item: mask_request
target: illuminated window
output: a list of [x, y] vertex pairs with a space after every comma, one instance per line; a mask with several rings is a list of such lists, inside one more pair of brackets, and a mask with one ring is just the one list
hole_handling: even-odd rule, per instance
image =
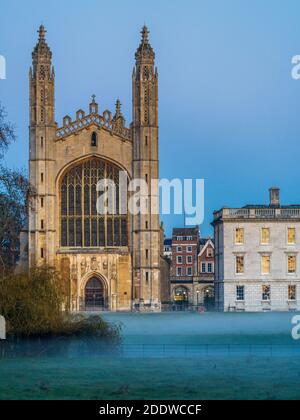
[[235, 235], [235, 243], [239, 245], [244, 244], [244, 229], [242, 228], [236, 228]]
[[243, 274], [244, 272], [244, 256], [237, 256], [236, 259], [236, 274]]
[[262, 300], [265, 301], [269, 301], [271, 297], [271, 287], [269, 285], [266, 285], [262, 286]]
[[295, 238], [296, 240], [295, 235], [296, 237], [295, 232], [295, 228], [288, 228], [288, 244], [295, 244]]
[[288, 256], [288, 273], [291, 274], [296, 273], [296, 256]]
[[[90, 159], [74, 167], [67, 172], [61, 182], [61, 245], [64, 247], [112, 247], [127, 246], [128, 242], [127, 233], [127, 215], [119, 215], [119, 168], [111, 164], [99, 159]], [[114, 214], [105, 215], [97, 213], [97, 201], [100, 193], [97, 192], [97, 184], [102, 178], [113, 180], [116, 186], [116, 200]]]
[[261, 231], [261, 243], [264, 244], [269, 244], [270, 242], [270, 229], [268, 228], [262, 228]]
[[262, 256], [262, 274], [270, 274], [270, 256]]
[[288, 300], [296, 300], [296, 286], [294, 285], [289, 285], [288, 288]]

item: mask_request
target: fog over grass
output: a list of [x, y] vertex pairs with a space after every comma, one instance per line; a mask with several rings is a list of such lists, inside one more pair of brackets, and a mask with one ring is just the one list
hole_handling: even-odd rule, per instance
[[6, 354], [0, 351], [0, 399], [15, 399], [19, 398], [34, 399], [111, 399], [115, 400], [142, 399], [300, 399], [300, 342], [292, 339], [291, 334], [293, 313], [264, 313], [256, 314], [234, 313], [227, 314], [215, 313], [202, 314], [177, 312], [158, 314], [105, 314], [104, 317], [110, 322], [121, 322], [123, 326], [121, 343], [105, 348], [101, 346], [102, 341], [73, 338], [66, 340], [43, 340], [35, 344], [21, 343], [16, 352]]
[[123, 336], [128, 339], [133, 336], [147, 337], [148, 336], [164, 336], [164, 337], [181, 335], [184, 340], [184, 337], [220, 336], [229, 336], [241, 337], [245, 335], [250, 336], [262, 336], [283, 335], [288, 336], [291, 334], [292, 324], [291, 322], [296, 313], [227, 313], [209, 313], [203, 314], [183, 312], [173, 312], [175, 313], [151, 314], [105, 314], [106, 319], [112, 321], [121, 321], [123, 324]]

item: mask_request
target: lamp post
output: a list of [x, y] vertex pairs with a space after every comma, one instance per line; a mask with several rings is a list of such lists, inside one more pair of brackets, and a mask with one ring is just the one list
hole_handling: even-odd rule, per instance
[[197, 309], [199, 306], [199, 296], [200, 292], [198, 289], [196, 293], [197, 293]]

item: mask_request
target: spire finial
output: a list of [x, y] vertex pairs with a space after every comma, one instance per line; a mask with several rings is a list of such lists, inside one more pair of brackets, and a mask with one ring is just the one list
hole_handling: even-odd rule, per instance
[[118, 98], [116, 102], [116, 106], [115, 117], [114, 115], [115, 120], [119, 118], [120, 117], [122, 117], [123, 119], [123, 117], [121, 109], [122, 105], [119, 98]]
[[38, 31], [39, 35], [39, 39], [40, 41], [45, 40], [45, 35], [47, 31], [46, 30], [43, 24], [41, 24]]
[[145, 24], [144, 25], [141, 32], [142, 36], [142, 42], [144, 43], [148, 43], [148, 36], [150, 32]]
[[121, 113], [121, 103], [119, 97], [116, 102], [116, 114], [119, 116]]
[[155, 59], [155, 55], [153, 50], [149, 42], [148, 36], [150, 32], [149, 31], [146, 25], [144, 25], [141, 31], [142, 38], [139, 46], [136, 52], [136, 61], [139, 61], [143, 59], [148, 59], [153, 60]]
[[96, 96], [94, 93], [92, 96], [92, 102], [93, 104], [96, 103], [95, 98], [96, 100]]

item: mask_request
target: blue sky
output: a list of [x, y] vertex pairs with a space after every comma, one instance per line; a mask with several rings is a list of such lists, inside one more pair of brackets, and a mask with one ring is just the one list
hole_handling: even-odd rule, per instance
[[[206, 183], [205, 204], [205, 222], [201, 229], [203, 234], [211, 234], [212, 211], [226, 205], [234, 207], [252, 203], [268, 202], [268, 188], [273, 185], [281, 187], [282, 201], [286, 203], [300, 203], [299, 179], [300, 135], [300, 82], [291, 78], [291, 57], [300, 53], [300, 2], [296, 0], [201, 0], [147, 0], [84, 1], [71, 0], [44, 2], [33, 0], [21, 1], [1, 0], [0, 54], [5, 56], [7, 63], [7, 81], [0, 80], [0, 99], [7, 109], [10, 120], [16, 124], [18, 139], [6, 156], [7, 166], [26, 167], [28, 156], [28, 72], [31, 61], [31, 53], [37, 39], [36, 30], [42, 21], [46, 27], [48, 43], [53, 51], [56, 74], [56, 119], [59, 124], [65, 114], [74, 115], [79, 108], [87, 109], [91, 94], [95, 93], [101, 109], [113, 109], [116, 98], [120, 96], [127, 122], [131, 122], [131, 76], [134, 63], [134, 54], [139, 42], [141, 26], [146, 23], [150, 29], [151, 43], [156, 52], [160, 81], [160, 176], [170, 178], [204, 178]], [[182, 226], [184, 217], [163, 217], [168, 235], [173, 225]]]

